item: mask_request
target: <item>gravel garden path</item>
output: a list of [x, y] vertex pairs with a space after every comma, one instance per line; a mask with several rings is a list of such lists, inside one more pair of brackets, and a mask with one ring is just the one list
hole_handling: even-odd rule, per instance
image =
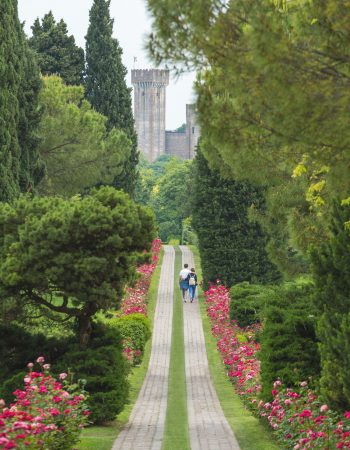
[[[174, 294], [174, 272], [175, 254], [173, 246], [164, 246], [164, 254], [154, 320], [152, 348], [148, 371], [138, 398], [126, 427], [120, 434], [114, 444], [112, 450], [161, 450], [163, 438], [167, 404], [169, 367], [170, 361]], [[198, 301], [184, 303], [184, 338], [187, 396], [188, 422], [191, 450], [240, 450], [239, 446], [222, 410], [210, 377], [203, 330]], [[186, 246], [181, 246], [183, 263], [188, 263], [190, 267], [194, 267], [193, 253]]]

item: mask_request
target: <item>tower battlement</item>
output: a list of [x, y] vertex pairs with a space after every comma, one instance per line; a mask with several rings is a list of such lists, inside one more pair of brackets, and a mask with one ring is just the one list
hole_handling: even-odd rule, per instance
[[135, 69], [131, 71], [131, 81], [133, 85], [140, 83], [150, 83], [161, 84], [165, 86], [169, 85], [169, 70], [149, 69]]

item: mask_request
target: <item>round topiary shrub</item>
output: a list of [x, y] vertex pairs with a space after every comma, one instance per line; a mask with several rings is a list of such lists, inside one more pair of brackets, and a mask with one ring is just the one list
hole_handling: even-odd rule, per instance
[[108, 327], [114, 330], [115, 329], [119, 332], [123, 340], [124, 344], [129, 346], [133, 353], [132, 364], [136, 365], [141, 363], [145, 345], [151, 335], [151, 327], [150, 320], [142, 314], [134, 313], [136, 314], [125, 315], [112, 319], [107, 323]]

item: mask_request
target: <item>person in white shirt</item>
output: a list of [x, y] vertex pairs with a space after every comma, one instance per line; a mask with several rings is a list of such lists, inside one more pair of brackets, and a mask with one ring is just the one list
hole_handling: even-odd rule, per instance
[[190, 271], [188, 268], [188, 264], [184, 264], [184, 268], [180, 271], [179, 278], [180, 290], [181, 288], [183, 300], [185, 303], [186, 301], [187, 292], [189, 288], [189, 281], [188, 277], [190, 273]]

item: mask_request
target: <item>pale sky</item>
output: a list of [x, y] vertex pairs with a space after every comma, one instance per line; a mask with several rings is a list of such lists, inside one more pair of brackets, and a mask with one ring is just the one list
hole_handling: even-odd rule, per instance
[[[111, 0], [110, 14], [114, 20], [114, 35], [118, 40], [123, 50], [123, 62], [128, 70], [127, 82], [130, 87], [130, 70], [134, 68], [141, 69], [153, 67], [144, 49], [146, 37], [151, 29], [151, 21], [147, 13], [145, 0]], [[93, 0], [18, 0], [18, 7], [20, 20], [25, 22], [25, 30], [27, 34], [31, 34], [31, 26], [37, 17], [41, 18], [52, 9], [56, 21], [63, 19], [68, 25], [69, 34], [73, 34], [77, 44], [85, 49], [85, 38], [89, 22], [89, 13]], [[178, 80], [172, 79], [167, 89], [167, 107], [166, 128], [171, 130], [176, 128], [186, 121], [185, 108], [186, 103], [193, 103], [194, 97], [192, 87], [195, 76], [193, 73], [184, 75]], [[135, 66], [134, 57], [138, 58]]]

